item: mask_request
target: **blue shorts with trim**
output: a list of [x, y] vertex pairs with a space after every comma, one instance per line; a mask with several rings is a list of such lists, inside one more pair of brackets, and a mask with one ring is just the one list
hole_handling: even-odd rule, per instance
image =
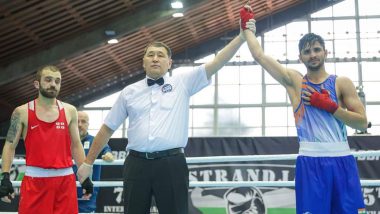
[[318, 157], [298, 156], [296, 163], [296, 176], [295, 180], [296, 196], [296, 204], [297, 214], [352, 214], [365, 213], [365, 208], [356, 161], [352, 155], [347, 156], [337, 157]]

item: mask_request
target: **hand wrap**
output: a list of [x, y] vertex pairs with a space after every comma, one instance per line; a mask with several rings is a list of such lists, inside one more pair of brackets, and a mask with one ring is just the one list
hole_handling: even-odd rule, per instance
[[244, 7], [240, 9], [240, 16], [241, 26], [242, 30], [246, 30], [247, 28], [246, 24], [250, 19], [254, 19], [254, 13], [248, 9]]
[[5, 196], [10, 196], [14, 191], [12, 184], [10, 180], [10, 176], [9, 172], [4, 172], [3, 174], [2, 172], [3, 179], [2, 177], [0, 188], [0, 196], [1, 198]]
[[335, 112], [338, 108], [339, 107], [337, 103], [336, 103], [330, 98], [329, 93], [326, 89], [322, 89], [320, 93], [316, 91], [312, 93], [312, 94], [310, 97], [310, 103], [311, 105], [320, 109], [326, 110], [328, 112], [332, 114], [336, 113]]
[[93, 184], [89, 178], [87, 178], [87, 180], [86, 178], [82, 184], [81, 182], [81, 185], [82, 189], [86, 191], [84, 194], [92, 194], [93, 192]]

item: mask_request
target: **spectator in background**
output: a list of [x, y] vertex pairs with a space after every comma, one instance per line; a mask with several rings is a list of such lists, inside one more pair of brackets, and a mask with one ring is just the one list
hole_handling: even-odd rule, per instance
[[[85, 151], [86, 156], [93, 141], [94, 137], [88, 134], [89, 121], [89, 117], [87, 113], [82, 111], [78, 111], [78, 125], [81, 142]], [[99, 191], [99, 187], [95, 187], [92, 195], [89, 200], [82, 199], [83, 191], [79, 186], [78, 191], [78, 207], [80, 213], [87, 213], [96, 211], [96, 205], [97, 195]], [[100, 159], [100, 158], [106, 161], [110, 162], [114, 160], [114, 158], [111, 152], [111, 149], [108, 144], [106, 144], [100, 154], [97, 158]], [[101, 166], [96, 164], [93, 168], [92, 181], [99, 181], [101, 173]], [[75, 170], [76, 172], [76, 167]]]

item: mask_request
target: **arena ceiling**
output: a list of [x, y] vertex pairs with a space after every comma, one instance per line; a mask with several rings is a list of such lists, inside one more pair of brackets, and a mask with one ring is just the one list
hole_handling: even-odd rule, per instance
[[[239, 9], [245, 4], [246, 0], [185, 0], [183, 9], [184, 17], [173, 19], [172, 14], [176, 11], [170, 7], [171, 0], [11, 0], [0, 0], [0, 123], [7, 122], [14, 108], [36, 97], [37, 93], [33, 86], [34, 74], [40, 66], [48, 64], [56, 65], [61, 69], [63, 80], [59, 99], [80, 106], [121, 89], [127, 85], [145, 77], [142, 67], [143, 50], [149, 41], [157, 40], [165, 42], [172, 48], [174, 61], [172, 66], [176, 67], [215, 52], [226, 44], [226, 39], [238, 34]], [[342, 0], [251, 0], [256, 16], [258, 33], [272, 29], [335, 3]], [[108, 37], [105, 31], [114, 31], [119, 41], [117, 44], [107, 44]]]

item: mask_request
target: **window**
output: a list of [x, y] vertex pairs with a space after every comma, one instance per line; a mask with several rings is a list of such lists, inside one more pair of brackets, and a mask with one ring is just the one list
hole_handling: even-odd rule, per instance
[[362, 16], [375, 15], [379, 15], [380, 2], [379, 1], [367, 0], [360, 0], [359, 3], [359, 15]]
[[379, 70], [380, 66], [380, 62], [362, 62], [363, 77], [363, 81], [369, 82], [373, 81], [380, 82], [380, 74]]
[[360, 23], [360, 33], [361, 41], [360, 39], [362, 51], [361, 49], [362, 58], [363, 57], [365, 58], [380, 57], [380, 44], [379, 40], [380, 36], [380, 25], [379, 27], [380, 20], [379, 18], [375, 18], [369, 19], [365, 18], [367, 19], [361, 19], [359, 23]]
[[354, 16], [355, 14], [355, 0], [346, 0], [332, 6], [333, 14], [334, 17], [347, 16]]
[[333, 35], [334, 31], [334, 27], [333, 22], [332, 20], [319, 20], [317, 21], [312, 21], [311, 24], [311, 32], [317, 33], [318, 34], [323, 38], [326, 40], [330, 40], [334, 39]]
[[[286, 67], [294, 69], [305, 75], [307, 70], [298, 58], [299, 53], [298, 46], [299, 39], [308, 32], [308, 27], [311, 26], [311, 31], [320, 35], [325, 39], [325, 46], [328, 53], [325, 67], [328, 73], [350, 78], [353, 82], [355, 87], [362, 86], [366, 97], [366, 106], [368, 121], [372, 122], [372, 128], [367, 131], [373, 134], [380, 134], [380, 120], [378, 116], [380, 109], [380, 96], [378, 92], [380, 83], [380, 25], [380, 9], [380, 1], [364, 0], [359, 1], [359, 16], [355, 17], [355, 0], [346, 0], [324, 9], [316, 12], [307, 17], [298, 20], [264, 33], [262, 37], [258, 37], [259, 44], [264, 43], [263, 48], [266, 54], [270, 55]], [[228, 64], [212, 77], [212, 84], [193, 96], [190, 101], [189, 126], [189, 136], [196, 137], [221, 136], [297, 136], [292, 107], [285, 89], [260, 66], [255, 63], [245, 42]], [[106, 115], [119, 93], [116, 93], [107, 97], [84, 106], [85, 110], [90, 114], [90, 133], [95, 134], [100, 127]], [[216, 54], [211, 54], [196, 61], [191, 65], [173, 69], [172, 74], [175, 75], [182, 71], [192, 69], [199, 64], [207, 62], [214, 58]], [[126, 130], [128, 123], [128, 118], [123, 125], [117, 129], [112, 137], [127, 137]], [[350, 136], [357, 131], [347, 126], [347, 131]], [[359, 22], [360, 29], [356, 29], [356, 18]], [[358, 40], [357, 32], [361, 33], [359, 43]], [[360, 53], [362, 61], [358, 62], [359, 58]]]
[[336, 75], [340, 76], [344, 76], [349, 78], [354, 82], [358, 82], [358, 63], [356, 62], [341, 62], [335, 64], [336, 68]]

